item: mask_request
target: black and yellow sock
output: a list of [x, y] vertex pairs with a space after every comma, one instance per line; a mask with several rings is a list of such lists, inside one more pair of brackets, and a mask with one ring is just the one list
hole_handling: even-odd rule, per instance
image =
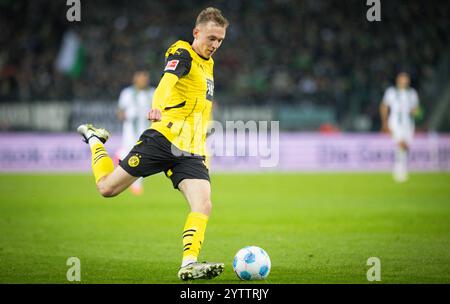
[[204, 240], [205, 232], [208, 219], [207, 215], [197, 212], [191, 212], [188, 216], [184, 227], [183, 236], [183, 258], [182, 267], [191, 262], [196, 262], [200, 252], [202, 244]]
[[99, 143], [94, 143], [90, 146], [92, 154], [92, 168], [96, 183], [103, 177], [111, 173], [114, 169], [114, 165], [112, 160], [109, 156], [105, 148], [101, 142], [97, 142]]

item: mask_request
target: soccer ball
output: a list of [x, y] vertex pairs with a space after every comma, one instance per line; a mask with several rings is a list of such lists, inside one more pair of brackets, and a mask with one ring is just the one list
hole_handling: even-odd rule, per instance
[[233, 261], [233, 268], [237, 276], [242, 280], [262, 280], [268, 277], [271, 267], [271, 263], [269, 255], [262, 248], [255, 246], [248, 246], [239, 250], [236, 254]]

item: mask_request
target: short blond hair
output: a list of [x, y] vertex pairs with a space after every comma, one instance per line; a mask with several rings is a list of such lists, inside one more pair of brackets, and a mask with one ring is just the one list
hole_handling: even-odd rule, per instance
[[219, 9], [212, 7], [208, 7], [201, 11], [198, 16], [196, 20], [196, 24], [195, 25], [197, 26], [201, 24], [205, 24], [210, 21], [211, 21], [222, 27], [227, 28], [229, 24], [228, 20], [224, 17]]

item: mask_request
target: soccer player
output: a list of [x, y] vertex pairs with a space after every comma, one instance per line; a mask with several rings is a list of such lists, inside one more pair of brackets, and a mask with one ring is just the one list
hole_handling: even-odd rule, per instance
[[404, 72], [399, 72], [396, 78], [396, 87], [390, 87], [386, 90], [380, 106], [380, 112], [383, 132], [389, 132], [396, 144], [395, 161], [393, 172], [393, 177], [396, 182], [405, 182], [408, 178], [407, 158], [409, 147], [413, 139], [414, 133], [414, 116], [418, 113], [419, 100], [418, 95], [415, 89], [410, 87], [410, 77], [408, 73]]
[[181, 267], [178, 272], [178, 277], [183, 280], [217, 277], [223, 272], [224, 263], [197, 262], [204, 239], [206, 227], [212, 209], [209, 171], [205, 164], [205, 145], [207, 128], [210, 118], [214, 93], [213, 68], [214, 62], [212, 56], [222, 44], [229, 23], [218, 9], [209, 7], [201, 11], [197, 18], [193, 32], [193, 43], [180, 40], [171, 45], [166, 52], [164, 73], [155, 91], [152, 103], [152, 108], [148, 113], [148, 117], [153, 123], [141, 136], [138, 142], [115, 169], [104, 145], [110, 135], [107, 130], [87, 124], [78, 127], [78, 131], [89, 145], [92, 153], [92, 168], [99, 193], [106, 197], [116, 196], [139, 178], [162, 172], [171, 180], [174, 188], [180, 190], [190, 206], [190, 212], [187, 216], [182, 234], [183, 250]]
[[[122, 90], [119, 97], [117, 115], [118, 119], [123, 123], [122, 132], [122, 141], [120, 149], [117, 152], [117, 158], [122, 159], [125, 157], [138, 140], [140, 136], [149, 126], [149, 122], [147, 119], [147, 112], [151, 105], [154, 92], [154, 88], [149, 87], [149, 72], [142, 70], [134, 72], [133, 79], [133, 85], [127, 87]], [[141, 195], [143, 192], [142, 182], [143, 178], [141, 177], [130, 186], [132, 193], [136, 195]]]

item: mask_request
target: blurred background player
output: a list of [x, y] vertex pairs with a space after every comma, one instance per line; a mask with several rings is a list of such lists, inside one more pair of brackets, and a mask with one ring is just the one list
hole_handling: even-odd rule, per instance
[[380, 112], [383, 132], [389, 132], [396, 144], [395, 159], [393, 174], [394, 179], [398, 182], [405, 182], [408, 178], [408, 171], [407, 167], [408, 155], [408, 149], [413, 139], [415, 126], [414, 121], [414, 116], [418, 113], [419, 99], [416, 90], [410, 86], [410, 77], [408, 73], [404, 72], [400, 72], [396, 77], [396, 86], [388, 88], [385, 92], [380, 107]]
[[[150, 80], [149, 73], [144, 70], [137, 70], [133, 76], [133, 84], [123, 89], [120, 94], [118, 104], [117, 117], [122, 123], [122, 140], [121, 145], [116, 154], [116, 159], [123, 159], [128, 153], [138, 140], [140, 135], [149, 127], [149, 122], [147, 119], [147, 111], [151, 108], [154, 91], [155, 89], [149, 86]], [[143, 192], [143, 178], [141, 177], [130, 186], [132, 193], [136, 195], [141, 195]]]

